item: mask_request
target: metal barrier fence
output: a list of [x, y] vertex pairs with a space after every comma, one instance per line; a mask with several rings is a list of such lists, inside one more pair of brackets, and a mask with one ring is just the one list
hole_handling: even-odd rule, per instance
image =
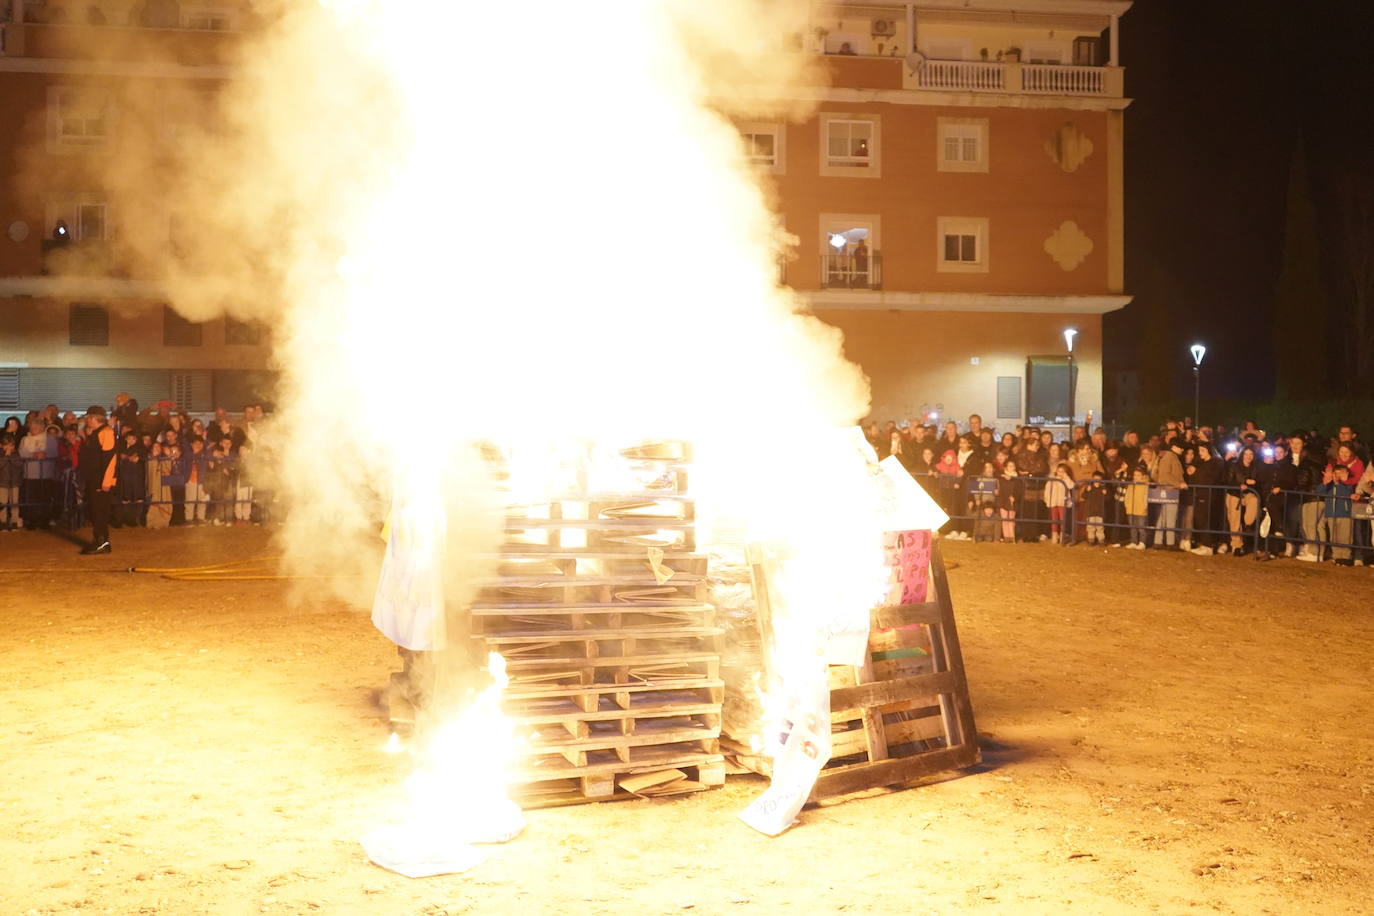
[[[119, 461], [113, 493], [111, 525], [116, 527], [180, 525], [201, 522], [242, 523], [270, 521], [274, 493], [267, 488], [252, 486], [237, 459], [218, 459], [219, 470], [198, 472], [196, 482], [188, 482], [188, 468], [178, 459], [160, 458], [128, 463], [139, 470], [130, 474], [125, 462]], [[84, 493], [78, 470], [62, 458], [25, 458], [0, 455], [0, 530], [57, 526], [75, 530], [85, 524]], [[156, 473], [149, 474], [148, 464], [157, 464]]]
[[1190, 485], [1184, 489], [1134, 481], [1092, 479], [1066, 484], [1062, 479], [1041, 477], [991, 478], [935, 474], [916, 477], [951, 518], [945, 532], [978, 540], [1053, 540], [1068, 545], [1083, 542], [1161, 548], [1185, 547], [1224, 553], [1306, 556], [1350, 562], [1358, 558], [1374, 564], [1374, 503], [1353, 495], [1353, 484], [1342, 492], [1298, 491], [1269, 487], [1264, 492], [1227, 485]]
[[[1224, 485], [1192, 485], [1181, 489], [1140, 482], [1089, 479], [1070, 484], [1058, 478], [1019, 476], [1013, 479], [932, 474], [916, 477], [952, 519], [945, 531], [977, 540], [1052, 540], [1067, 544], [1084, 542], [1168, 548], [1182, 544], [1228, 552], [1330, 556], [1336, 560], [1374, 559], [1374, 503], [1347, 494], [1275, 489], [1265, 493]], [[150, 458], [161, 467], [150, 478], [145, 461], [134, 475], [116, 476], [112, 524], [132, 526], [210, 522], [270, 522], [273, 492], [246, 482], [237, 459], [220, 459], [221, 472], [213, 479], [187, 483], [182, 461]], [[0, 529], [58, 524], [72, 529], [84, 524], [83, 496], [76, 468], [64, 467], [62, 459], [0, 457]]]

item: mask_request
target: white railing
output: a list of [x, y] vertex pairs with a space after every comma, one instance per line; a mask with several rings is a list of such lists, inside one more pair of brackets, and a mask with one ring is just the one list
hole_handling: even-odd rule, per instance
[[1105, 90], [1104, 79], [1105, 69], [1097, 67], [1031, 64], [1021, 65], [1021, 91], [1028, 92], [1067, 95], [1102, 95]]
[[1006, 91], [1005, 68], [1003, 64], [979, 62], [935, 60], [926, 60], [919, 70], [919, 87], [927, 89], [977, 91]]

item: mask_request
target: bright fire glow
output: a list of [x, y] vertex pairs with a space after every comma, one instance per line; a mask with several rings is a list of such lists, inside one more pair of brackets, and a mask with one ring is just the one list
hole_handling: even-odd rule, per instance
[[502, 691], [507, 683], [504, 659], [492, 652], [487, 662], [494, 681], [458, 714], [442, 724], [418, 753], [417, 766], [406, 783], [407, 805], [400, 822], [373, 831], [363, 842], [373, 859], [388, 867], [401, 866], [420, 871], [462, 871], [481, 861], [485, 854], [474, 845], [506, 842], [524, 827], [522, 811], [510, 798], [506, 788], [520, 745], [511, 723], [500, 709]]
[[[166, 281], [178, 308], [201, 320], [215, 307], [270, 320], [282, 382], [278, 400], [279, 493], [291, 504], [280, 540], [288, 562], [351, 572], [376, 550], [376, 523], [398, 487], [443, 509], [447, 601], [461, 607], [500, 544], [500, 515], [487, 464], [471, 444], [593, 441], [606, 448], [662, 437], [692, 441], [699, 541], [726, 530], [783, 547], [778, 585], [790, 634], [782, 641], [802, 667], [818, 665], [827, 636], [866, 615], [883, 591], [882, 555], [869, 470], [841, 430], [868, 413], [868, 381], [842, 354], [841, 337], [777, 284], [777, 263], [793, 248], [732, 119], [779, 123], [806, 113], [790, 86], [816, 77], [814, 56], [789, 50], [788, 37], [810, 31], [809, 5], [785, 0], [644, 0], [614, 4], [547, 3], [519, 9], [471, 0], [299, 0], [243, 54], [242, 65], [220, 99], [227, 126], [181, 144], [180, 172], [129, 192], [137, 204], [171, 191], [204, 225]], [[496, 727], [494, 706], [462, 736], [443, 729], [431, 763], [472, 755], [474, 728]], [[437, 793], [452, 781], [432, 766], [416, 785]], [[485, 764], [463, 780], [500, 782], [501, 772]], [[522, 472], [518, 486], [536, 491], [556, 484]], [[164, 264], [164, 241], [147, 252]]]

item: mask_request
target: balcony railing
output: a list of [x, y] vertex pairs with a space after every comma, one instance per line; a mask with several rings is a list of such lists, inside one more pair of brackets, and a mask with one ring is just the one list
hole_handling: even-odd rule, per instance
[[919, 88], [964, 91], [1006, 91], [1006, 66], [999, 63], [935, 60], [927, 60], [919, 70], [918, 79]]
[[80, 276], [119, 275], [110, 241], [100, 239], [94, 239], [62, 241], [51, 239], [42, 239], [42, 274], [47, 275], [76, 275]]
[[1105, 90], [1105, 68], [1088, 66], [1074, 66], [1030, 64], [1021, 66], [1021, 91], [1028, 92], [1069, 95], [1102, 95]]
[[821, 289], [864, 289], [877, 290], [882, 288], [881, 254], [877, 252], [864, 255], [848, 254], [821, 254]]
[[1084, 96], [1105, 96], [1116, 97], [1121, 95], [1120, 68], [1047, 64], [1033, 64], [938, 60], [931, 59], [924, 62], [914, 76], [914, 89], [979, 92], [1003, 92]]

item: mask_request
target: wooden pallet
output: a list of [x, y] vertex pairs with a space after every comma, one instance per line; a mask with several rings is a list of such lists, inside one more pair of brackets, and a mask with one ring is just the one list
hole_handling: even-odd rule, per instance
[[[935, 600], [924, 603], [878, 607], [872, 611], [868, 661], [860, 667], [831, 666], [832, 755], [811, 793], [811, 801], [876, 787], [901, 785], [939, 771], [971, 767], [981, 760], [944, 564], [937, 544], [932, 547], [931, 568]], [[771, 761], [729, 740], [725, 746], [748, 769], [771, 776]], [[761, 623], [767, 620], [767, 570], [761, 562], [755, 569]]]
[[708, 558], [695, 552], [695, 515], [680, 454], [642, 460], [643, 471], [664, 486], [630, 493], [594, 492], [583, 487], [509, 508], [497, 575], [483, 582], [471, 609], [472, 634], [505, 658], [509, 682], [502, 695], [502, 708], [517, 724], [526, 744], [516, 781], [516, 799], [527, 805], [606, 800], [631, 793], [674, 794], [722, 785], [725, 770], [719, 744], [724, 684], [720, 677], [716, 611], [706, 600]]
[[666, 747], [656, 754], [641, 753], [639, 763], [596, 763], [555, 775], [554, 771], [539, 768], [522, 770], [512, 788], [513, 799], [524, 808], [531, 808], [647, 797], [659, 793], [644, 793], [625, 786], [631, 778], [648, 774], [672, 775], [669, 771], [679, 771], [691, 785], [687, 791], [697, 791], [719, 787], [724, 784], [726, 773], [724, 758], [718, 754], [703, 754]]

